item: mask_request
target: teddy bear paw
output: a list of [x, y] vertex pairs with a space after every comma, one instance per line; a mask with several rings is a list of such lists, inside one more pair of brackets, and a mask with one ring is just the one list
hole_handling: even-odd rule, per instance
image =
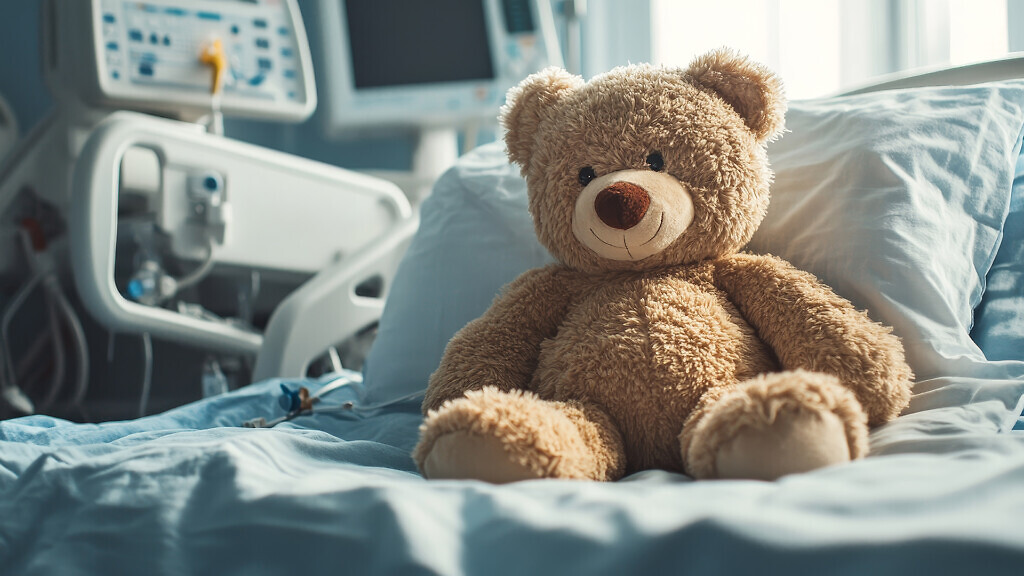
[[540, 475], [521, 461], [514, 461], [507, 452], [501, 440], [497, 437], [477, 435], [465, 430], [459, 430], [442, 435], [435, 440], [430, 450], [424, 457], [421, 467], [425, 477], [433, 479], [475, 479], [498, 484], [538, 478]]
[[616, 443], [614, 435], [602, 434], [602, 427], [587, 417], [587, 412], [577, 405], [542, 400], [534, 394], [516, 390], [505, 392], [492, 387], [467, 392], [464, 397], [448, 401], [437, 410], [430, 412], [421, 428], [421, 437], [413, 455], [420, 469], [428, 479], [474, 479], [502, 483], [538, 478], [589, 479], [603, 480], [616, 478], [622, 474], [623, 462], [620, 442]]
[[796, 371], [765, 375], [740, 384], [717, 400], [694, 430], [688, 467], [695, 476], [703, 478], [736, 478], [773, 480], [785, 475], [804, 472], [858, 458], [866, 454], [867, 438], [866, 416], [853, 394], [832, 377], [816, 373]]

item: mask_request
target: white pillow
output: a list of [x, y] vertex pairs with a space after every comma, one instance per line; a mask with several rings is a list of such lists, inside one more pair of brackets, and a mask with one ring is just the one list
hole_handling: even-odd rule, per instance
[[[893, 326], [902, 339], [919, 380], [938, 379], [933, 387], [946, 391], [915, 398], [914, 410], [990, 399], [1010, 412], [1023, 391], [1010, 387], [989, 398], [984, 390], [944, 386], [947, 375], [977, 375], [984, 357], [969, 337], [973, 309], [981, 300], [986, 275], [998, 247], [999, 232], [1009, 207], [1010, 189], [1024, 121], [1024, 82], [1012, 82], [964, 87], [914, 89], [792, 103], [787, 116], [788, 133], [768, 149], [776, 176], [769, 213], [748, 249], [776, 254], [815, 274], [876, 319]], [[395, 279], [365, 373], [369, 398], [380, 401], [423, 391], [450, 337], [467, 322], [483, 313], [501, 286], [525, 270], [551, 261], [534, 237], [527, 209], [525, 186], [515, 167], [508, 164], [500, 143], [481, 147], [463, 158], [438, 183], [422, 209], [422, 226]], [[1012, 377], [1017, 368], [1011, 367], [989, 377]]]
[[478, 148], [459, 159], [455, 166], [443, 175], [421, 207], [421, 224], [396, 273], [380, 322], [378, 334], [363, 367], [368, 401], [383, 402], [424, 391], [429, 375], [436, 369], [448, 340], [463, 326], [485, 312], [500, 288], [528, 269], [550, 263], [552, 259], [536, 239], [527, 206], [526, 187], [517, 167], [509, 163], [503, 146], [496, 142]]

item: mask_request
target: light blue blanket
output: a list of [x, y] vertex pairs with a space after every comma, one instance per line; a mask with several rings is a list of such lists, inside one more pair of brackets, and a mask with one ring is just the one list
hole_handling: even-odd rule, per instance
[[[338, 408], [268, 429], [245, 429], [237, 424], [252, 418], [281, 416], [279, 382], [273, 381], [135, 421], [82, 426], [40, 416], [0, 423], [0, 574], [482, 574], [715, 573], [802, 574], [1019, 573], [1024, 564], [1024, 433], [998, 433], [996, 423], [980, 422], [966, 433], [956, 409], [926, 411], [877, 431], [872, 437], [878, 457], [768, 483], [749, 481], [692, 482], [684, 476], [662, 472], [641, 473], [616, 484], [537, 480], [501, 487], [472, 482], [427, 482], [417, 475], [409, 455], [420, 419], [416, 398], [379, 408], [364, 404], [359, 383], [326, 396], [323, 408], [354, 402], [352, 409]], [[956, 425], [943, 431], [943, 410]], [[314, 392], [325, 382], [305, 382]]]
[[[1010, 431], [1024, 405], [1024, 359], [1010, 343], [1020, 341], [1021, 281], [1015, 244], [1004, 254], [999, 243], [1021, 236], [1007, 227], [1018, 221], [1011, 192], [1024, 124], [1024, 82], [895, 92], [791, 105], [788, 135], [769, 150], [776, 171], [772, 207], [752, 248], [788, 257], [894, 327], [903, 339], [917, 376], [911, 407], [898, 420], [871, 433], [871, 458], [767, 483], [750, 481], [694, 482], [681, 475], [649, 471], [613, 484], [537, 480], [499, 487], [476, 482], [424, 481], [409, 458], [421, 419], [418, 400], [403, 395], [421, 393], [450, 335], [485, 309], [500, 285], [548, 258], [533, 238], [524, 184], [499, 147], [483, 147], [461, 159], [423, 206], [423, 225], [397, 274], [369, 361], [366, 390], [359, 383], [331, 394], [324, 403], [337, 407], [269, 430], [239, 428], [243, 420], [280, 417], [278, 381], [260, 383], [227, 395], [131, 422], [80, 426], [39, 416], [0, 423], [0, 575], [153, 574], [747, 574], [1024, 574], [1024, 432]], [[981, 302], [988, 280], [1004, 300]], [[306, 382], [315, 391], [325, 382]]]

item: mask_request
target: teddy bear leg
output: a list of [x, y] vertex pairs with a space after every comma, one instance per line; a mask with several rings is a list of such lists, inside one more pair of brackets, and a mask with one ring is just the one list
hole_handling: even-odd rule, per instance
[[787, 474], [798, 473], [862, 457], [867, 451], [867, 418], [855, 396], [832, 376], [799, 370], [762, 375], [716, 393], [710, 393], [687, 423], [680, 437], [687, 471], [696, 478], [740, 478], [773, 480]]
[[433, 479], [477, 479], [497, 484], [535, 478], [561, 478], [611, 480], [621, 477], [625, 468], [625, 457], [621, 439], [608, 418], [600, 410], [575, 403], [545, 401], [528, 392], [504, 392], [491, 387], [466, 393], [464, 397], [446, 403], [440, 409], [430, 412], [421, 428], [421, 440], [412, 454], [424, 476]]

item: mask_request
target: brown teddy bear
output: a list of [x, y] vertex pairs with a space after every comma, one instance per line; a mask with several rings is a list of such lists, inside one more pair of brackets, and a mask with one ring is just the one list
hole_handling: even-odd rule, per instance
[[740, 253], [765, 215], [772, 177], [764, 146], [783, 131], [785, 103], [780, 82], [770, 71], [725, 49], [699, 57], [686, 69], [637, 65], [619, 68], [588, 82], [555, 68], [531, 76], [510, 94], [502, 115], [509, 158], [522, 167], [537, 235], [558, 263], [526, 272], [505, 288], [488, 311], [454, 335], [429, 383], [423, 407], [427, 416], [413, 457], [427, 478], [466, 478], [503, 482], [542, 477], [615, 480], [630, 472], [654, 468], [681, 471], [698, 478], [773, 478], [862, 457], [867, 451], [867, 429], [896, 417], [909, 401], [911, 376], [899, 339], [814, 278], [776, 257]]

